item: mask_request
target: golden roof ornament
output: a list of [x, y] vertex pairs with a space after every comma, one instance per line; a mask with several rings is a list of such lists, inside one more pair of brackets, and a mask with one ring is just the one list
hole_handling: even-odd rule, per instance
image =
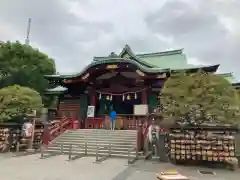
[[128, 54], [126, 54], [122, 57], [125, 59], [130, 59], [130, 55]]
[[157, 75], [158, 80], [159, 79], [166, 78], [167, 77], [166, 73], [162, 73], [162, 74]]

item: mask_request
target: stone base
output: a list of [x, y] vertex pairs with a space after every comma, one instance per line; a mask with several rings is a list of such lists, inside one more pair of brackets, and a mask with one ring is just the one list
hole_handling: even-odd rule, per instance
[[30, 153], [33, 153], [37, 151], [34, 149], [27, 149], [26, 151]]

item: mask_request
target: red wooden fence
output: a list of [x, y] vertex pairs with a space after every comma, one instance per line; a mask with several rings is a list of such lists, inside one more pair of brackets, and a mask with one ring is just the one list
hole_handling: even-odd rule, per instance
[[43, 144], [48, 145], [51, 141], [62, 133], [66, 130], [68, 129], [72, 129], [73, 124], [73, 120], [70, 118], [64, 117], [62, 117], [49, 123], [46, 123], [44, 128], [43, 137]]

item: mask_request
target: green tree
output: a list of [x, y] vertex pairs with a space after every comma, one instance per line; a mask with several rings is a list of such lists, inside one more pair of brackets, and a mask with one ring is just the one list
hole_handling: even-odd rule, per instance
[[43, 94], [45, 89], [49, 88], [49, 85], [47, 81], [44, 77], [44, 75], [49, 74], [55, 74], [55, 65], [54, 60], [50, 58], [45, 54], [27, 45], [24, 45], [18, 42], [5, 42], [7, 43], [2, 42], [0, 45], [0, 88], [2, 88], [16, 84], [23, 86], [29, 87], [37, 91], [42, 95], [45, 105], [48, 105], [50, 100], [43, 96]]
[[239, 110], [240, 104], [239, 97], [236, 90], [234, 89], [228, 81], [221, 77], [210, 73], [199, 72], [190, 74], [181, 73], [172, 74], [170, 78], [165, 82], [164, 86], [160, 95], [160, 102], [162, 106], [162, 114], [165, 119], [167, 118], [172, 123], [178, 121], [184, 122], [193, 125], [200, 125], [206, 122], [210, 122], [226, 124], [238, 124], [240, 117]]
[[27, 87], [22, 87], [18, 85], [13, 85], [15, 86], [11, 86], [4, 88], [0, 89], [0, 121], [3, 122], [13, 120], [20, 120], [28, 114], [35, 110], [39, 113], [40, 113], [42, 107], [43, 107], [41, 95], [36, 91]]

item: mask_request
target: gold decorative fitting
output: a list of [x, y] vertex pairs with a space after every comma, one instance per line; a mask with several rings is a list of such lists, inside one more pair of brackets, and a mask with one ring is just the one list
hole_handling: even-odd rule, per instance
[[110, 97], [108, 96], [106, 96], [106, 100], [110, 100]]
[[89, 73], [85, 74], [82, 78], [82, 80], [84, 80], [88, 78], [90, 74]]
[[69, 84], [67, 83], [72, 83], [72, 80], [68, 79], [70, 80], [67, 79], [64, 79], [64, 83]]
[[140, 75], [141, 76], [145, 76], [145, 75], [142, 71], [138, 70], [136, 70], [136, 73]]
[[125, 59], [130, 59], [130, 55], [128, 54], [126, 54], [122, 57]]
[[131, 99], [130, 95], [127, 95], [127, 100], [130, 100]]
[[112, 65], [107, 65], [107, 67], [105, 68], [110, 69], [117, 69], [118, 67], [119, 66], [114, 64]]
[[162, 79], [162, 78], [166, 78], [167, 77], [166, 73], [161, 74], [157, 75], [157, 78]]

